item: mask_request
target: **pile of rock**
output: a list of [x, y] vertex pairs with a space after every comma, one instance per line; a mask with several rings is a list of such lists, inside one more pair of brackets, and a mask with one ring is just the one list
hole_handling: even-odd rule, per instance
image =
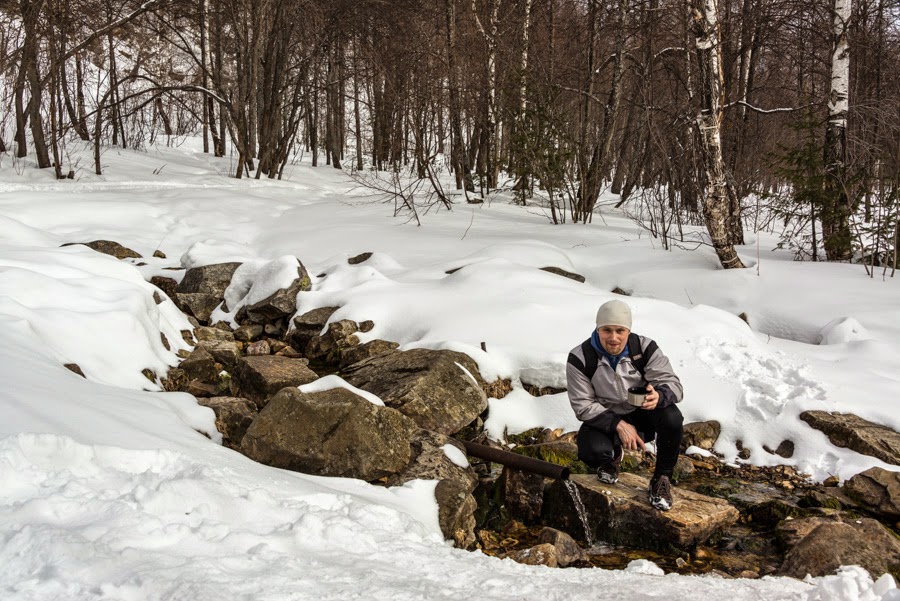
[[[413, 479], [435, 479], [441, 529], [446, 537], [462, 547], [476, 546], [490, 553], [497, 522], [544, 526], [536, 545], [503, 553], [517, 561], [556, 566], [584, 564], [585, 556], [569, 535], [595, 537], [632, 548], [679, 550], [699, 558], [712, 534], [721, 533], [720, 541], [735, 540], [729, 529], [750, 528], [777, 539], [775, 567], [736, 568], [730, 572], [756, 576], [774, 572], [797, 577], [828, 574], [841, 564], [860, 564], [875, 575], [888, 571], [900, 576], [900, 544], [892, 531], [900, 528], [900, 474], [874, 468], [839, 486], [813, 486], [790, 468], [733, 468], [712, 457], [679, 457], [675, 509], [664, 514], [651, 510], [646, 500], [648, 464], [635, 454], [627, 457], [619, 485], [601, 485], [578, 460], [573, 433], [538, 431], [505, 442], [518, 443], [517, 452], [570, 467], [575, 474], [568, 485], [506, 468], [500, 473], [489, 464], [460, 461], [461, 446], [451, 435], [488, 443], [480, 429], [489, 391], [495, 396], [509, 388], [508, 382], [484, 382], [472, 358], [456, 352], [419, 349], [401, 352], [396, 343], [375, 339], [362, 344], [359, 334], [371, 331], [374, 323], [332, 319], [337, 307], [322, 307], [293, 318], [299, 294], [310, 289], [310, 277], [299, 260], [297, 277], [289, 286], [235, 312], [238, 327], [210, 322], [240, 264], [228, 263], [192, 268], [180, 280], [156, 277], [151, 280], [189, 316], [195, 327], [186, 337], [194, 348], [161, 380], [166, 390], [190, 392], [213, 411], [225, 445], [263, 463], [310, 474], [356, 478], [393, 487]], [[900, 465], [900, 434], [852, 416], [810, 412], [800, 416], [813, 427], [823, 430], [835, 443]], [[712, 450], [721, 429], [715, 421], [687, 425], [682, 451], [691, 446]], [[382, 407], [345, 388], [299, 390], [325, 373], [340, 372], [348, 384], [382, 398]], [[95, 241], [92, 248], [131, 260], [140, 256], [114, 243]], [[795, 443], [786, 440], [770, 453], [790, 457]], [[587, 509], [577, 511], [573, 490]]]
[[[310, 289], [310, 277], [298, 261], [298, 275], [291, 285], [252, 305], [243, 306], [235, 313], [236, 329], [222, 322], [209, 325], [213, 311], [224, 303], [225, 293], [239, 263], [212, 265], [188, 269], [180, 283], [154, 281], [197, 324], [193, 331], [194, 348], [161, 380], [166, 390], [186, 391], [198, 397], [200, 403], [213, 409], [225, 445], [265, 464], [310, 474], [357, 478], [394, 487], [417, 478], [437, 480], [435, 494], [443, 533], [461, 547], [473, 545], [476, 503], [472, 493], [478, 480], [472, 468], [460, 466], [448, 456], [447, 445], [459, 445], [449, 437], [480, 418], [488, 404], [476, 363], [461, 353], [420, 349], [400, 353], [396, 343], [376, 339], [361, 345], [357, 335], [372, 330], [373, 322], [330, 321], [337, 307], [322, 307], [294, 318], [290, 328], [287, 321], [296, 310], [297, 295]], [[320, 378], [310, 363], [321, 373], [340, 371], [349, 384], [382, 398], [386, 406], [379, 406], [342, 387], [303, 393], [297, 388]]]

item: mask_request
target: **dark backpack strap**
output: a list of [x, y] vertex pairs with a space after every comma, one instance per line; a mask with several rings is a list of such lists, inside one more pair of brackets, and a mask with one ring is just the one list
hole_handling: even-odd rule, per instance
[[657, 342], [651, 340], [646, 349], [641, 349], [640, 337], [633, 332], [629, 334], [627, 345], [632, 364], [644, 378], [646, 366], [648, 362], [658, 348]]
[[582, 344], [581, 348], [584, 358], [584, 362], [571, 352], [568, 357], [568, 363], [574, 366], [590, 380], [591, 380], [597, 369], [599, 359], [597, 354], [591, 343], [590, 338]]
[[598, 367], [599, 359], [598, 355], [589, 338], [582, 345], [582, 352], [585, 359], [585, 363], [583, 372], [590, 381], [591, 381]]

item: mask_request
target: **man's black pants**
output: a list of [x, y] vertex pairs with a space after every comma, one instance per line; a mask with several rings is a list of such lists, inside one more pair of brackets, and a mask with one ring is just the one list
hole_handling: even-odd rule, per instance
[[[661, 409], [646, 410], [638, 409], [624, 415], [621, 419], [634, 426], [643, 441], [648, 442], [656, 438], [657, 455], [654, 476], [666, 476], [671, 478], [678, 458], [683, 431], [683, 416], [675, 404]], [[583, 423], [577, 435], [578, 457], [588, 465], [595, 469], [608, 464], [616, 457], [622, 445], [617, 432], [608, 433]]]

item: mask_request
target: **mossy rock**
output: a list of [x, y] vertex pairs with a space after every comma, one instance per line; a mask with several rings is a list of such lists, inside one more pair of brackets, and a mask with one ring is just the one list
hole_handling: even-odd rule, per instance
[[571, 473], [576, 474], [587, 474], [595, 472], [577, 457], [577, 448], [575, 444], [559, 441], [553, 442], [520, 446], [512, 449], [512, 452], [551, 463], [569, 468]]
[[694, 491], [707, 496], [728, 499], [741, 490], [740, 482], [730, 479], [719, 479], [715, 481], [701, 484], [693, 488]]
[[773, 526], [785, 519], [790, 518], [795, 518], [806, 517], [808, 512], [796, 505], [787, 501], [777, 499], [774, 499], [749, 507], [747, 513], [754, 524], [768, 526]]
[[514, 444], [518, 446], [527, 446], [537, 444], [541, 442], [544, 429], [539, 427], [537, 428], [533, 428], [517, 434], [507, 434], [506, 438], [508, 443]]
[[799, 500], [798, 505], [804, 508], [823, 508], [837, 510], [843, 509], [843, 505], [838, 498], [816, 490], [811, 490]]

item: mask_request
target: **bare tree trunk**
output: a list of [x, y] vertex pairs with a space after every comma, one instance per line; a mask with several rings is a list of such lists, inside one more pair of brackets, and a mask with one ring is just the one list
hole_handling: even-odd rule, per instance
[[23, 58], [18, 73], [14, 97], [16, 124], [15, 139], [17, 147], [16, 157], [21, 158], [27, 156], [27, 138], [26, 129], [28, 119], [24, 104], [24, 95], [26, 83], [26, 66], [24, 56]]
[[[118, 134], [121, 133], [122, 141], [122, 146], [126, 147], [125, 134], [120, 115], [121, 109], [120, 98], [118, 88], [118, 79], [115, 55], [115, 48], [114, 39], [111, 31], [107, 36], [109, 55], [109, 85], [113, 92], [110, 120], [113, 128], [112, 135], [112, 145], [118, 145]], [[112, 18], [112, 14], [110, 10], [110, 19]]]
[[326, 119], [327, 123], [327, 141], [331, 164], [336, 169], [341, 169], [342, 126], [343, 120], [341, 114], [341, 100], [343, 84], [340, 75], [340, 69], [339, 65], [342, 60], [342, 48], [335, 42], [328, 52], [328, 81], [326, 89], [327, 107]]
[[356, 167], [358, 171], [362, 171], [364, 167], [363, 160], [363, 149], [361, 125], [359, 77], [360, 77], [359, 42], [358, 39], [354, 49], [354, 66], [353, 83], [354, 105], [354, 119], [356, 144]]
[[[38, 68], [38, 22], [44, 0], [22, 0], [21, 5], [25, 38], [23, 45], [21, 64], [28, 82], [31, 96], [29, 104], [29, 115], [35, 152], [39, 168], [46, 168], [51, 166], [49, 154], [43, 129], [43, 123], [41, 115], [42, 97], [42, 90]], [[24, 126], [21, 130], [21, 137], [24, 141]], [[26, 144], [22, 144], [20, 155], [24, 148]]]
[[851, 205], [845, 186], [847, 143], [847, 117], [849, 105], [849, 23], [852, 12], [852, 0], [833, 0], [833, 51], [831, 65], [831, 84], [829, 98], [829, 115], [825, 130], [824, 158], [825, 174], [825, 206], [822, 213], [823, 239], [828, 260], [848, 260], [851, 255], [851, 236], [849, 224]]
[[491, 188], [496, 188], [499, 176], [498, 145], [497, 81], [497, 54], [500, 0], [490, 0], [489, 32], [485, 30], [478, 16], [476, 1], [472, 0], [472, 9], [476, 24], [487, 45], [488, 56], [486, 65], [487, 77], [487, 88], [485, 94], [486, 103], [485, 128], [483, 141], [485, 173], [488, 179], [487, 186]]
[[692, 0], [693, 27], [699, 64], [698, 79], [698, 95], [701, 100], [701, 108], [696, 120], [702, 144], [702, 160], [705, 173], [706, 186], [703, 210], [707, 228], [714, 248], [724, 269], [745, 267], [734, 249], [728, 229], [728, 217], [731, 198], [734, 193], [728, 185], [721, 147], [722, 98], [723, 94], [721, 60], [719, 49], [719, 27], [716, 0]]
[[[215, 32], [215, 44], [214, 48], [215, 54], [214, 62], [215, 66], [214, 79], [217, 90], [223, 91], [222, 79], [223, 67], [222, 30], [222, 9], [219, 0], [214, 0], [215, 12], [215, 18], [214, 22]], [[219, 106], [218, 137], [213, 134], [213, 138], [215, 149], [215, 156], [220, 157], [224, 157], [226, 149], [226, 112], [224, 107]], [[210, 120], [213, 121], [213, 100], [210, 96], [208, 100], [210, 112]], [[211, 131], [215, 132], [215, 126], [214, 124]]]
[[[208, 88], [209, 84], [208, 69], [208, 40], [207, 7], [206, 0], [199, 0], [199, 16], [201, 67], [201, 80], [204, 90]], [[209, 102], [204, 94], [202, 102], [202, 121], [203, 153], [209, 153], [209, 128], [211, 111]]]
[[475, 190], [472, 183], [469, 165], [463, 133], [457, 69], [456, 28], [456, 19], [455, 0], [445, 0], [448, 74], [451, 163], [454, 170], [457, 189], [465, 190], [466, 192]]
[[529, 51], [531, 20], [532, 0], [525, 0], [524, 7], [521, 44], [522, 46], [520, 59], [519, 106], [515, 124], [516, 144], [516, 160], [519, 179], [517, 186], [520, 205], [524, 205], [529, 191], [529, 172], [528, 161], [525, 155], [525, 145], [527, 110], [527, 94]]

